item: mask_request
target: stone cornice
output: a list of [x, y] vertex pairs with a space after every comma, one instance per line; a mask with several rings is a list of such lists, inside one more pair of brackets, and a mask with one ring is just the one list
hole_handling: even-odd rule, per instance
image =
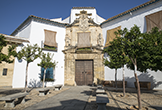
[[29, 40], [27, 39], [15, 36], [6, 35], [4, 34], [0, 34], [1, 35], [2, 35], [6, 38], [5, 41], [9, 42], [16, 43], [20, 44], [24, 42], [28, 42], [29, 44]]
[[71, 9], [95, 9], [95, 7], [74, 7]]
[[[90, 47], [93, 49], [89, 51], [85, 50], [87, 51], [81, 50], [78, 51], [76, 46], [72, 46], [67, 49], [61, 51], [64, 53], [67, 53], [65, 52], [70, 51], [72, 52], [70, 53], [79, 53], [77, 52], [82, 53], [97, 53], [93, 51], [94, 49], [98, 50], [102, 52], [104, 50], [100, 47], [98, 46], [94, 46]], [[72, 49], [76, 51], [74, 52], [71, 51]]]

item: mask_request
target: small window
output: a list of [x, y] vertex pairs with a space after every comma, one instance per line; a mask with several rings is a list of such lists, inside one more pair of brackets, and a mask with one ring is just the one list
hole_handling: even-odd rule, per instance
[[117, 27], [109, 30], [107, 30], [107, 35], [106, 40], [105, 47], [108, 47], [109, 46], [111, 41], [114, 41], [112, 40], [116, 38], [116, 34], [115, 36], [114, 32], [120, 30], [121, 28], [121, 26]]
[[44, 30], [45, 34], [45, 38], [43, 51], [44, 50], [58, 51], [57, 50], [56, 36], [57, 32], [54, 31]]
[[[45, 77], [45, 81], [54, 81], [53, 74], [53, 67], [49, 68], [46, 69]], [[40, 79], [41, 77], [41, 81], [43, 81], [44, 69], [45, 68], [41, 68], [41, 75]]]
[[6, 76], [7, 74], [7, 68], [3, 68], [3, 75]]
[[162, 18], [161, 14], [162, 16], [162, 11], [157, 11], [159, 12], [153, 13], [151, 14], [146, 16], [145, 18], [146, 18], [147, 32], [151, 31], [153, 29], [151, 28], [158, 27], [161, 31], [162, 29]]

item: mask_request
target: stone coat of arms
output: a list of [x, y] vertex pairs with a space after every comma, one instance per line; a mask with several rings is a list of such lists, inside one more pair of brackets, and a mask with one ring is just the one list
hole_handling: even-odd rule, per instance
[[89, 20], [87, 15], [86, 14], [82, 14], [80, 15], [79, 24], [79, 29], [83, 31], [84, 31], [88, 30], [89, 26], [88, 24], [88, 20]]

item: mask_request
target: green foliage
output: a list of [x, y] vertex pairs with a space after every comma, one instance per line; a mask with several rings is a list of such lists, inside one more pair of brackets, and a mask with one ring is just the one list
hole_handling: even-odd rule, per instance
[[7, 46], [7, 42], [5, 40], [6, 38], [2, 35], [0, 35], [0, 53], [5, 45], [6, 46]]
[[119, 37], [115, 37], [117, 38], [115, 39], [111, 42], [110, 41], [110, 45], [105, 49], [104, 48], [104, 53], [107, 53], [109, 57], [109, 62], [107, 58], [104, 58], [104, 65], [109, 67], [113, 69], [113, 68], [116, 69], [121, 68], [125, 64], [127, 63], [129, 59], [128, 58], [125, 54], [123, 49], [124, 49], [122, 44], [123, 38]]
[[53, 53], [52, 55], [49, 53], [46, 54], [42, 52], [41, 57], [40, 55], [41, 61], [38, 65], [37, 63], [37, 65], [42, 67], [46, 69], [49, 68], [53, 67], [54, 69], [57, 63], [55, 62], [56, 61], [52, 62], [52, 59], [54, 55]]
[[116, 83], [117, 79], [117, 69], [123, 67], [124, 67], [124, 65], [128, 62], [129, 58], [125, 55], [123, 46], [122, 41], [123, 43], [123, 38], [117, 36], [118, 35], [122, 34], [121, 31], [117, 31], [119, 32], [115, 32], [116, 36], [116, 37], [111, 43], [110, 41], [110, 45], [105, 49], [104, 48], [104, 53], [105, 53], [109, 56], [109, 60], [106, 58], [104, 58], [104, 60], [103, 64], [106, 66], [107, 66], [112, 69], [115, 69], [115, 75], [116, 89], [117, 87], [117, 81]]
[[3, 60], [4, 61], [8, 63], [12, 63], [14, 60], [13, 58], [11, 61], [10, 57], [11, 59], [11, 56], [16, 57], [17, 55], [16, 51], [15, 50], [15, 49], [17, 45], [12, 45], [8, 47], [8, 55], [7, 55], [3, 53], [2, 52], [3, 47], [7, 46], [7, 42], [5, 41], [5, 37], [2, 35], [0, 35], [0, 62], [1, 64]]
[[17, 56], [19, 60], [21, 59], [25, 59], [23, 60], [27, 61], [27, 64], [31, 62], [32, 62], [39, 57], [42, 51], [43, 50], [39, 47], [38, 46], [37, 44], [33, 45], [34, 46], [30, 45], [27, 44], [27, 46], [24, 46], [21, 51], [19, 51]]
[[[134, 27], [131, 28], [129, 32], [127, 28], [126, 28], [123, 30], [117, 30], [119, 31], [115, 32], [116, 36], [118, 36], [122, 35], [124, 37], [119, 39], [119, 37], [118, 37], [111, 42], [110, 41], [110, 45], [107, 49], [103, 50], [110, 56], [110, 60], [104, 59], [104, 64], [109, 67], [111, 68], [115, 68], [116, 69], [120, 67], [120, 63], [121, 64], [127, 63], [127, 67], [131, 68], [129, 69], [134, 69], [134, 73], [137, 85], [138, 85], [138, 105], [140, 109], [141, 107], [140, 90], [139, 81], [136, 72], [136, 70], [143, 71], [141, 72], [148, 70], [146, 69], [156, 70], [154, 71], [160, 70], [161, 72], [162, 68], [162, 31], [159, 31], [157, 27], [153, 28], [151, 32], [147, 33], [141, 33], [139, 27], [138, 28], [135, 24]], [[120, 61], [120, 59], [124, 59], [123, 55], [124, 56], [128, 56], [130, 60], [123, 60], [126, 61], [130, 61], [122, 63], [124, 62], [119, 63]]]
[[[122, 31], [124, 34], [123, 38], [124, 37], [123, 45], [124, 43], [124, 53], [128, 56], [131, 61], [132, 64], [133, 62], [134, 68], [134, 73], [137, 85], [138, 85], [137, 95], [138, 99], [138, 105], [140, 109], [141, 107], [140, 91], [140, 88], [138, 78], [136, 73], [137, 69], [141, 68], [142, 67], [144, 66], [140, 66], [138, 65], [137, 67], [138, 62], [137, 64], [139, 58], [141, 57], [143, 52], [145, 52], [142, 49], [141, 40], [142, 42], [142, 35], [140, 30], [138, 26], [134, 25], [135, 26], [131, 28], [129, 32], [126, 28], [123, 30]], [[123, 31], [126, 30], [125, 32]]]
[[89, 48], [78, 48], [78, 50], [83, 50], [87, 51], [88, 50], [92, 50]]
[[132, 27], [130, 31], [125, 31], [124, 42], [123, 42], [125, 46], [124, 49], [125, 54], [128, 55], [131, 60], [127, 63], [127, 67], [133, 70], [135, 69], [134, 66], [135, 65], [137, 65], [137, 70], [143, 72], [148, 70], [146, 69], [150, 69], [155, 71], [159, 70], [162, 71], [162, 36], [162, 31], [159, 31], [159, 29], [157, 27], [153, 28], [150, 32], [142, 34], [137, 26], [135, 25], [136, 26]]
[[53, 50], [57, 50], [57, 48], [56, 47], [52, 47], [50, 46], [44, 45], [44, 48]]
[[27, 60], [26, 71], [25, 86], [25, 91], [26, 93], [27, 83], [27, 79], [28, 73], [27, 72], [29, 63], [33, 62], [33, 61], [39, 57], [42, 51], [43, 50], [39, 47], [38, 46], [37, 44], [33, 45], [34, 46], [30, 45], [27, 44], [27, 46], [24, 46], [21, 51], [18, 52], [17, 58], [20, 60], [20, 59], [24, 59], [26, 62]]
[[[53, 58], [54, 54], [51, 55], [50, 53], [45, 54], [45, 53], [42, 53], [40, 57], [41, 58], [41, 62], [39, 64], [36, 65], [40, 66], [45, 69], [44, 71], [44, 75], [43, 75], [43, 88], [44, 88], [44, 81], [46, 81], [47, 80], [47, 78], [45, 79], [45, 73], [47, 68], [50, 68], [52, 67], [55, 68], [56, 65], [57, 63], [54, 61], [52, 62], [52, 58]], [[49, 80], [49, 79], [48, 80]]]
[[[109, 61], [106, 59], [104, 59], [104, 65], [109, 67], [112, 68], [119, 68], [120, 66], [120, 62], [119, 58], [123, 59], [124, 58], [123, 55], [128, 57], [126, 59], [129, 57], [130, 60], [126, 60], [127, 64], [127, 67], [133, 70], [135, 69], [135, 64], [136, 66], [138, 71], [144, 72], [145, 71], [148, 69], [154, 70], [155, 71], [159, 70], [162, 71], [162, 31], [159, 31], [159, 29], [157, 27], [153, 28], [150, 32], [142, 34], [138, 26], [134, 25], [134, 27], [132, 27], [128, 32], [128, 29], [126, 28], [122, 30], [117, 30], [119, 31], [115, 32], [116, 35], [118, 37], [111, 42], [110, 41], [110, 46], [103, 51], [108, 54], [110, 58], [109, 57]], [[119, 36], [124, 36], [121, 38], [119, 38]]]
[[[141, 72], [146, 72], [148, 68], [146, 65], [144, 65], [145, 60], [143, 58], [145, 57], [141, 56], [137, 56], [139, 57], [136, 59], [137, 64], [136, 62], [137, 66], [137, 70]], [[129, 62], [127, 64], [127, 68], [131, 69], [132, 70], [136, 69], [134, 67], [134, 65], [130, 59]]]
[[[140, 31], [139, 26], [138, 28], [135, 24], [134, 27], [131, 28], [130, 31], [125, 31], [124, 39], [125, 37], [123, 44], [124, 42], [124, 48], [125, 54], [129, 56], [130, 58], [134, 59], [141, 55], [141, 48], [140, 44], [142, 35]], [[126, 28], [122, 31], [127, 30]]]
[[150, 31], [151, 32], [145, 33], [143, 35], [143, 39], [141, 43], [143, 51], [144, 51], [143, 54], [142, 61], [143, 59], [143, 64], [145, 67], [155, 71], [159, 70], [162, 71], [162, 31], [161, 31], [156, 27], [154, 28]]
[[142, 49], [142, 44], [141, 46], [142, 39], [142, 35], [140, 30], [138, 26], [134, 25], [129, 31], [127, 30], [129, 29], [125, 28], [122, 30], [117, 30], [119, 31], [114, 34], [118, 35], [122, 35], [123, 37], [122, 41], [123, 51], [126, 56], [129, 57], [130, 61], [129, 59], [129, 62], [127, 62], [127, 67], [131, 69], [135, 69], [134, 67], [136, 66], [138, 70], [145, 71], [143, 70], [147, 70], [146, 69], [142, 64], [141, 62], [137, 62], [141, 59], [141, 55], [142, 56], [144, 51]]

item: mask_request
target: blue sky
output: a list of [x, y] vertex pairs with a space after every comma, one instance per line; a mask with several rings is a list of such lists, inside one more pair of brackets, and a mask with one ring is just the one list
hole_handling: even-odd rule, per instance
[[40, 17], [49, 19], [56, 18], [63, 18], [63, 19], [69, 16], [72, 7], [87, 7], [87, 6], [91, 7], [95, 7], [98, 15], [106, 19], [107, 19], [125, 11], [135, 7], [148, 1], [150, 0], [0, 0], [0, 33], [6, 34], [9, 35], [26, 19], [29, 15], [34, 15]]

